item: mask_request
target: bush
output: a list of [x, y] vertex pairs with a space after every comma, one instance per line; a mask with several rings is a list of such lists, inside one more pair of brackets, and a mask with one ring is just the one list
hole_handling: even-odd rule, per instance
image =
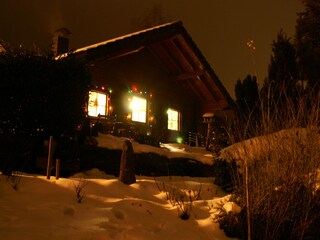
[[76, 194], [76, 198], [78, 203], [82, 203], [83, 199], [85, 198], [86, 194], [84, 190], [86, 186], [87, 186], [89, 182], [84, 179], [80, 178], [77, 183], [74, 183], [74, 189]]
[[235, 161], [227, 161], [220, 158], [216, 158], [212, 166], [214, 179], [214, 184], [220, 187], [225, 191], [229, 193], [231, 193], [233, 190], [235, 186], [235, 176], [237, 176], [236, 172], [237, 170], [237, 166]]
[[4, 54], [0, 54], [0, 87], [1, 91], [0, 100], [0, 133], [8, 135], [21, 135], [32, 136], [43, 135], [47, 136], [52, 135], [56, 136], [74, 134], [76, 127], [84, 121], [85, 116], [84, 107], [87, 101], [90, 81], [88, 71], [84, 63], [70, 57], [65, 58], [58, 60], [54, 60], [48, 56], [40, 56], [36, 54], [25, 52], [9, 52]]
[[178, 214], [179, 218], [183, 220], [187, 220], [190, 218], [192, 210], [193, 202], [200, 199], [201, 192], [202, 186], [200, 185], [198, 189], [181, 189], [176, 186], [170, 182], [168, 183], [161, 182], [157, 182], [155, 178], [155, 182], [160, 192], [164, 192], [166, 195], [167, 199], [173, 207], [177, 207]]
[[286, 108], [276, 110], [271, 112], [267, 109], [262, 110], [261, 123], [247, 121], [244, 126], [238, 125], [239, 129], [235, 134], [239, 133], [243, 135], [233, 138], [245, 140], [249, 136], [259, 136], [234, 144], [232, 148], [224, 149], [220, 156], [225, 159], [236, 161], [237, 169], [234, 173], [235, 184], [233, 195], [242, 209], [240, 215], [224, 214], [220, 215], [219, 221], [220, 225], [230, 236], [242, 239], [319, 239], [319, 231], [317, 227], [320, 216], [319, 198], [316, 190], [316, 186], [320, 164], [320, 120], [319, 116], [320, 110], [319, 99], [312, 99], [302, 94], [297, 100], [299, 104], [298, 108], [288, 101]]

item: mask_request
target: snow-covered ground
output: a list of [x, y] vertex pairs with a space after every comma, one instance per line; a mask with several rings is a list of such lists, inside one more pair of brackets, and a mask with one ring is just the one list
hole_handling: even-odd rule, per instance
[[[233, 206], [228, 201], [230, 196], [213, 184], [213, 178], [201, 178], [166, 176], [153, 178], [149, 177], [137, 176], [137, 182], [129, 186], [122, 183], [115, 177], [96, 169], [91, 170], [78, 173], [69, 178], [61, 178], [57, 180], [54, 176], [48, 181], [45, 176], [24, 174], [11, 178], [16, 182], [21, 178], [16, 190], [11, 186], [15, 185], [6, 176], [0, 175], [0, 239], [13, 240], [19, 239], [28, 240], [49, 239], [70, 240], [89, 240], [128, 239], [137, 240], [178, 239], [203, 240], [228, 239], [213, 218], [217, 212], [216, 207], [224, 201], [227, 209], [231, 210]], [[162, 148], [158, 148], [133, 142], [134, 152], [152, 152], [172, 158], [181, 157], [188, 157], [209, 164], [213, 161], [212, 155], [203, 149], [191, 147], [187, 145], [167, 144], [162, 144]], [[193, 195], [189, 220], [180, 220], [181, 207], [173, 205], [174, 199], [179, 199], [181, 192]], [[100, 134], [97, 140], [99, 146], [111, 149], [121, 149], [125, 138], [120, 138], [109, 135]], [[76, 188], [80, 184], [84, 184], [80, 195], [85, 194], [81, 203], [77, 203]], [[182, 207], [190, 206], [186, 200]], [[172, 201], [167, 199], [171, 193]]]
[[[142, 144], [132, 141], [133, 149], [135, 153], [146, 153], [150, 152], [154, 153], [171, 158], [188, 158], [196, 160], [205, 164], [212, 164], [214, 159], [212, 152], [206, 150], [202, 147], [193, 147], [186, 144], [168, 143], [161, 143], [161, 148], [148, 145]], [[122, 137], [116, 137], [112, 135], [108, 134], [103, 134], [99, 133], [98, 137], [95, 138], [99, 147], [104, 147], [110, 149], [122, 149], [123, 144], [125, 140], [128, 140], [128, 138]]]
[[[216, 211], [213, 207], [222, 201], [226, 201], [230, 197], [212, 183], [212, 179], [206, 178], [174, 177], [160, 177], [155, 179], [146, 177], [137, 177], [137, 182], [129, 186], [122, 183], [117, 179], [96, 169], [77, 174], [67, 179], [61, 178], [57, 180], [53, 177], [48, 181], [45, 176], [23, 174], [17, 190], [13, 189], [11, 180], [0, 174], [0, 238], [8, 240], [25, 239], [23, 240], [52, 239], [81, 240], [136, 239], [188, 239], [193, 240], [228, 239], [213, 219]], [[178, 207], [171, 204], [168, 200], [165, 191], [159, 191], [159, 187], [163, 190], [178, 189], [191, 190], [192, 194], [200, 192], [198, 200], [193, 200], [190, 220], [181, 220], [178, 216]], [[86, 195], [81, 203], [77, 202], [75, 187], [79, 185], [79, 181], [86, 184], [82, 191]]]

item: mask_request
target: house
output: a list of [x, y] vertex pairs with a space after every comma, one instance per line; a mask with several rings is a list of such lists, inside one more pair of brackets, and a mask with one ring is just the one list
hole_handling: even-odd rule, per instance
[[233, 101], [213, 70], [186, 30], [181, 22], [173, 22], [146, 29], [75, 50], [70, 53], [63, 54], [57, 57], [62, 57], [68, 54], [72, 54], [78, 58], [84, 58], [88, 61], [93, 80], [92, 88], [90, 92], [87, 113], [92, 124], [99, 123], [103, 132], [111, 132], [116, 135], [132, 136], [136, 134], [149, 135], [160, 141], [167, 141], [174, 142], [178, 139], [186, 138], [188, 132], [196, 132], [204, 113], [214, 113], [227, 111], [232, 108]]

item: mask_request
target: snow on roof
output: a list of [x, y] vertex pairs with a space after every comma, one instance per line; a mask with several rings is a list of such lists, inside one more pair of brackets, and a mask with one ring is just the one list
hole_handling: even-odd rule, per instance
[[203, 117], [213, 117], [214, 115], [214, 113], [210, 113], [212, 112], [203, 114], [202, 118]]
[[[140, 34], [143, 33], [155, 30], [155, 29], [159, 29], [164, 27], [178, 23], [178, 22], [175, 21], [175, 22], [166, 23], [166, 24], [159, 25], [149, 28], [138, 31], [128, 34], [111, 39], [94, 44], [77, 49], [71, 52], [74, 53], [72, 54], [89, 50], [90, 49], [96, 48], [100, 46], [106, 45], [110, 43], [114, 42], [135, 36]], [[57, 59], [65, 57], [69, 54], [67, 52], [56, 57], [55, 59]]]

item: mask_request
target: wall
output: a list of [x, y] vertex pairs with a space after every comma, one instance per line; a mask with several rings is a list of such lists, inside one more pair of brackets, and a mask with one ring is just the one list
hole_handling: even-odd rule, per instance
[[93, 83], [97, 85], [104, 85], [112, 89], [112, 94], [111, 101], [118, 120], [125, 121], [127, 113], [126, 107], [124, 103], [126, 100], [126, 94], [133, 86], [137, 86], [138, 92], [147, 92], [148, 97], [152, 93], [151, 102], [151, 107], [157, 123], [153, 124], [152, 131], [155, 136], [161, 141], [174, 141], [178, 134], [181, 134], [174, 131], [167, 131], [167, 116], [166, 112], [168, 107], [180, 110], [182, 114], [182, 133], [186, 133], [189, 131], [196, 131], [197, 122], [201, 120], [201, 114], [198, 109], [197, 99], [192, 99], [188, 93], [184, 91], [180, 85], [175, 81], [174, 76], [169, 76], [165, 70], [164, 66], [160, 65], [153, 56], [146, 48], [136, 53], [117, 58], [109, 59], [103, 58], [93, 61], [91, 65], [91, 69], [93, 77]]

